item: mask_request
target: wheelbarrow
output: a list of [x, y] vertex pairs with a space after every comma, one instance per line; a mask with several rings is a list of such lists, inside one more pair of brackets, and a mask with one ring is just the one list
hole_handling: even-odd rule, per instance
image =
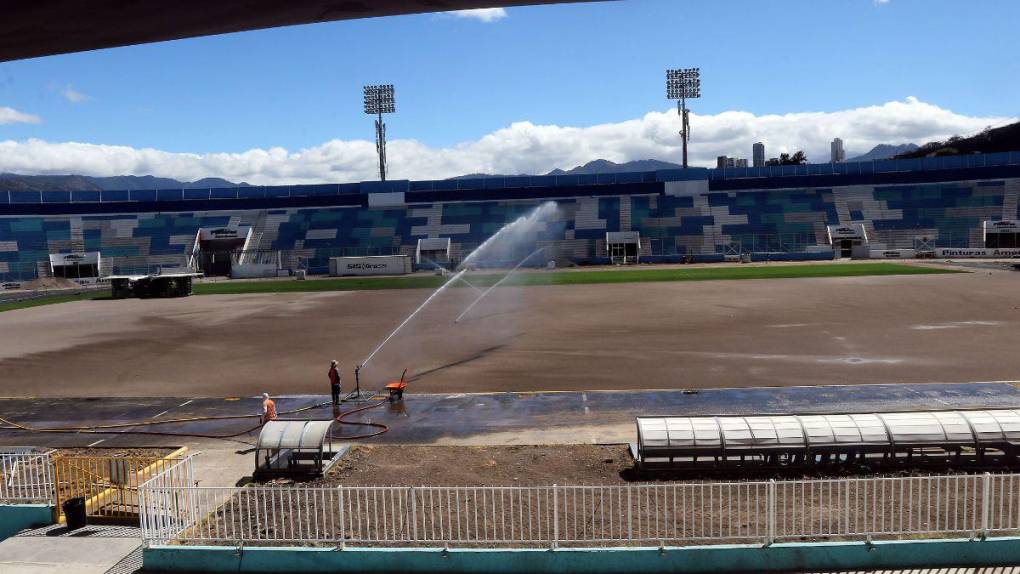
[[385, 388], [388, 392], [388, 399], [390, 403], [402, 400], [403, 393], [406, 388], [407, 384], [405, 380], [407, 369], [405, 368], [399, 380], [388, 383]]

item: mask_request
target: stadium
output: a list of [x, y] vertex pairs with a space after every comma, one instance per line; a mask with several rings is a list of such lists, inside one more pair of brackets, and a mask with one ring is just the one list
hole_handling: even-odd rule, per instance
[[[1020, 154], [1007, 154], [720, 170], [696, 169], [607, 175], [378, 182], [311, 186], [108, 192], [2, 192], [0, 226], [4, 280], [22, 282], [56, 277], [106, 286], [108, 276], [204, 274], [198, 292], [221, 294], [178, 301], [80, 301], [71, 320], [54, 333], [52, 311], [27, 316], [17, 326], [21, 343], [9, 348], [0, 395], [17, 396], [34, 381], [76, 371], [78, 384], [33, 391], [52, 396], [256, 395], [266, 389], [288, 393], [320, 393], [319, 363], [333, 355], [351, 370], [424, 298], [414, 287], [435, 287], [447, 279], [431, 275], [436, 267], [457, 268], [473, 251], [483, 251], [467, 278], [490, 285], [516, 265], [528, 267], [457, 323], [475, 292], [453, 288], [382, 350], [378, 360], [361, 374], [377, 385], [408, 369], [418, 391], [441, 392], [736, 387], [1012, 379], [1012, 365], [994, 342], [1010, 339], [1007, 275], [932, 278], [914, 273], [959, 270], [914, 264], [879, 282], [838, 275], [881, 275], [894, 270], [857, 259], [915, 261], [1016, 257]], [[405, 259], [396, 276], [312, 279], [330, 273], [330, 261], [385, 260], [394, 254]], [[696, 283], [651, 280], [737, 272], [749, 277], [789, 274], [785, 281], [723, 283], [708, 291]], [[546, 205], [515, 237], [478, 247], [504, 227]], [[973, 348], [951, 365], [939, 360], [958, 346], [961, 327], [973, 332]], [[904, 329], [890, 353], [881, 322], [900, 313]], [[834, 327], [858, 341], [855, 348], [819, 343]], [[963, 307], [954, 301], [986, 289], [1001, 290], [1006, 299], [971, 299]], [[735, 332], [720, 307], [733, 309], [745, 331]], [[275, 374], [281, 363], [290, 363], [288, 380], [280, 383]], [[793, 278], [819, 271], [821, 286]], [[606, 332], [616, 332], [612, 350], [600, 349]], [[612, 285], [556, 287], [574, 280]], [[95, 262], [66, 264], [68, 254]], [[744, 337], [752, 333], [769, 334], [767, 341]], [[570, 328], [569, 345], [559, 337]], [[854, 322], [843, 309], [854, 306]]]
[[[54, 572], [93, 559], [96, 572], [582, 572], [808, 572], [1020, 564], [1020, 341], [1020, 151], [991, 150], [902, 159], [582, 174], [459, 177], [437, 180], [386, 180], [384, 116], [375, 109], [380, 180], [299, 185], [97, 190], [0, 189], [0, 566]], [[689, 110], [679, 104], [686, 167]], [[166, 40], [137, 31], [110, 42]], [[416, 9], [382, 4], [372, 15]], [[338, 17], [360, 17], [353, 2]]]
[[[701, 169], [600, 175], [373, 182], [331, 185], [99, 192], [0, 192], [0, 280], [21, 282], [52, 274], [50, 255], [96, 252], [102, 257], [98, 273], [103, 276], [189, 266], [208, 275], [230, 275], [231, 256], [242, 263], [276, 258], [280, 270], [327, 274], [329, 257], [404, 254], [422, 266], [421, 244], [432, 242], [435, 254], [454, 264], [503, 226], [545, 201], [556, 200], [559, 213], [534, 232], [532, 244], [543, 249], [543, 261], [556, 260], [560, 265], [620, 262], [714, 262], [749, 254], [752, 260], [823, 260], [856, 257], [913, 257], [915, 253], [967, 257], [967, 249], [1018, 247], [1016, 228], [1001, 231], [986, 224], [1017, 220], [1020, 188], [1020, 154], [1002, 154], [757, 168]], [[528, 253], [509, 253], [505, 263], [511, 264]]]

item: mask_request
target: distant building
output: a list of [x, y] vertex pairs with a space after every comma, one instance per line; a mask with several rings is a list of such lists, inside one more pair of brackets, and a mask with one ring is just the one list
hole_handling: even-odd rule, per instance
[[758, 142], [753, 145], [753, 152], [752, 156], [753, 160], [753, 167], [761, 167], [765, 165], [765, 147], [762, 142]]
[[839, 138], [835, 138], [830, 145], [830, 161], [833, 163], [839, 163], [845, 161], [845, 153], [843, 145], [843, 140]]
[[729, 168], [748, 167], [748, 163], [747, 159], [729, 157], [724, 155], [724, 156], [717, 156], [717, 168], [722, 169]]

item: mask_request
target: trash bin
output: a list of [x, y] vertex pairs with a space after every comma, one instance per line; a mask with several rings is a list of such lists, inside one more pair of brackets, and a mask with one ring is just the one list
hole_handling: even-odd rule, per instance
[[62, 510], [65, 517], [67, 530], [70, 531], [86, 526], [86, 510], [84, 497], [76, 497], [67, 500], [62, 503]]

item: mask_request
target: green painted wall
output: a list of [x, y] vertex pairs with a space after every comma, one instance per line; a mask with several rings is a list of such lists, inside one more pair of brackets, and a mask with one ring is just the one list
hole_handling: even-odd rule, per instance
[[748, 545], [705, 546], [701, 547], [570, 549], [549, 550], [461, 549], [456, 550], [353, 548], [343, 550], [314, 548], [258, 548], [155, 546], [144, 550], [145, 570], [162, 571], [249, 572], [307, 572], [372, 573], [395, 572], [432, 573], [541, 574], [545, 573], [604, 574], [621, 572], [654, 574], [663, 573], [700, 573], [726, 571], [773, 572], [804, 570], [842, 570], [952, 566], [994, 566], [1020, 563], [1020, 538], [997, 538], [983, 541], [955, 540], [894, 541], [866, 544], [861, 542], [776, 544], [766, 548]]
[[21, 530], [27, 528], [43, 526], [53, 524], [53, 507], [47, 504], [36, 504], [8, 505], [0, 504], [0, 540], [6, 539]]

